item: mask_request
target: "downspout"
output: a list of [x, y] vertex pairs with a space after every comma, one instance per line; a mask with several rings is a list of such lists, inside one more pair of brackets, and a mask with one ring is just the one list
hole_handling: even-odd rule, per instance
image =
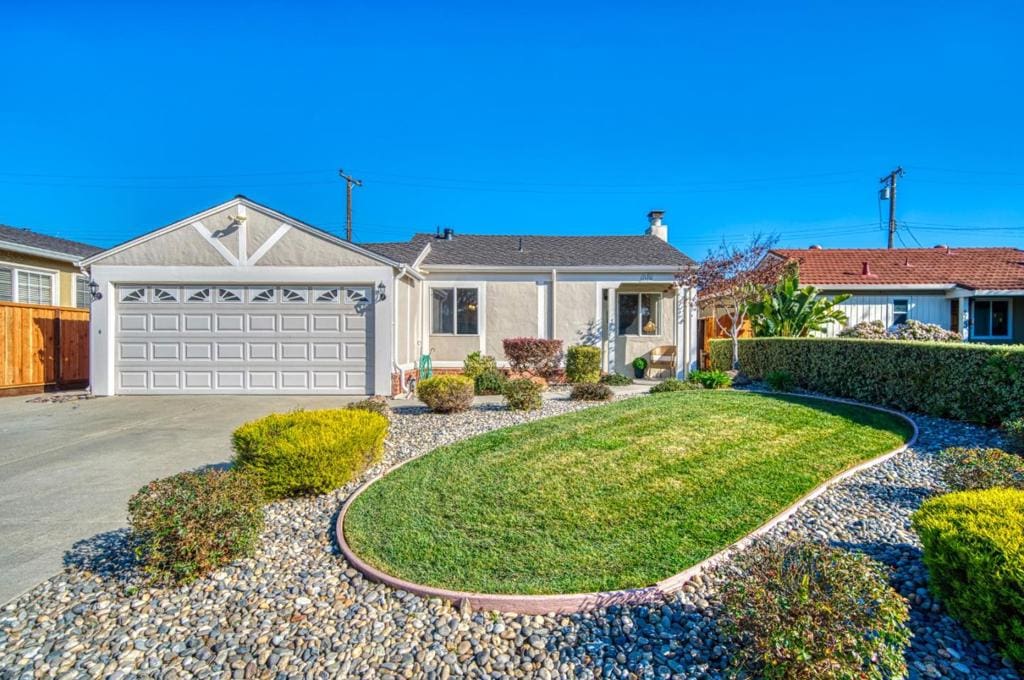
[[406, 269], [403, 265], [393, 276], [392, 287], [392, 293], [395, 297], [393, 306], [394, 310], [391, 323], [392, 349], [392, 368], [393, 372], [397, 371], [399, 378], [399, 389], [400, 393], [405, 393], [405, 385], [404, 374], [397, 360], [398, 356], [398, 346], [397, 319], [399, 311], [398, 306], [399, 301], [398, 292], [398, 281], [406, 273]]
[[551, 289], [550, 312], [550, 324], [551, 324], [548, 335], [550, 339], [556, 339], [556, 320], [557, 280], [557, 270], [552, 267], [551, 274]]
[[684, 348], [683, 357], [684, 361], [683, 368], [683, 379], [687, 378], [690, 372], [691, 360], [691, 343], [692, 339], [691, 335], [692, 331], [691, 326], [691, 303], [692, 288], [686, 285], [683, 290], [683, 305], [684, 321], [683, 330]]

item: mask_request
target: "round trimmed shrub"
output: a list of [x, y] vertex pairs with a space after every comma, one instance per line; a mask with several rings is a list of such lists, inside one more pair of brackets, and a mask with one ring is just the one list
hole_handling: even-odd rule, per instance
[[678, 380], [677, 378], [669, 378], [649, 388], [649, 392], [653, 394], [671, 392], [692, 390], [699, 389], [703, 389], [703, 387], [699, 382]]
[[388, 419], [379, 414], [359, 409], [346, 408], [295, 412], [269, 415], [241, 426], [233, 433], [234, 463], [238, 469], [252, 473], [261, 484], [268, 498], [274, 500], [290, 496], [323, 494], [343, 486], [354, 479], [372, 465], [380, 461], [383, 454], [383, 443], [388, 430]]
[[497, 372], [497, 366], [495, 358], [489, 355], [485, 355], [478, 351], [474, 351], [465, 358], [463, 365], [463, 375], [475, 380], [477, 377], [486, 372]]
[[574, 386], [570, 394], [570, 400], [591, 401], [607, 401], [612, 399], [614, 395], [613, 391], [608, 385], [599, 383], [581, 383]]
[[766, 372], [764, 376], [764, 381], [770, 390], [780, 392], [791, 392], [795, 387], [795, 380], [789, 372], [782, 370], [775, 370]]
[[421, 381], [417, 386], [417, 397], [432, 411], [439, 413], [451, 413], [465, 411], [472, 406], [474, 395], [474, 381], [470, 378], [463, 375], [438, 375]]
[[940, 451], [940, 460], [944, 465], [942, 472], [943, 481], [954, 491], [980, 490], [998, 487], [1024, 489], [1024, 459], [1016, 455], [994, 448], [971, 448], [953, 447]]
[[956, 618], [978, 639], [995, 642], [1002, 652], [1018, 663], [1024, 663], [1024, 491], [1013, 489], [991, 489], [950, 493], [926, 500], [911, 518], [923, 546], [923, 560], [928, 570], [930, 587], [952, 616]]
[[566, 355], [566, 377], [569, 382], [574, 384], [581, 383], [595, 383], [601, 378], [601, 350], [597, 347], [586, 345], [576, 345], [568, 348]]
[[541, 386], [536, 382], [528, 378], [519, 378], [508, 381], [505, 385], [503, 392], [509, 409], [522, 411], [539, 409], [542, 403]]
[[910, 611], [905, 600], [889, 586], [885, 567], [870, 558], [813, 542], [794, 540], [756, 544], [737, 558], [736, 564], [744, 575], [726, 583], [722, 593], [726, 616], [723, 628], [739, 645], [733, 664], [753, 677], [774, 678], [877, 678], [902, 677], [907, 673], [903, 654], [912, 636], [907, 626]]
[[601, 383], [614, 386], [620, 386], [631, 385], [634, 383], [634, 379], [628, 376], [618, 373], [612, 373], [601, 376], [600, 381]]
[[501, 394], [507, 379], [504, 373], [497, 369], [489, 369], [477, 375], [474, 380], [474, 387], [476, 395], [492, 395]]
[[135, 554], [144, 571], [152, 581], [162, 583], [189, 582], [231, 562], [254, 554], [264, 525], [261, 488], [253, 477], [236, 471], [205, 470], [186, 472], [150, 482], [129, 499], [128, 510]]

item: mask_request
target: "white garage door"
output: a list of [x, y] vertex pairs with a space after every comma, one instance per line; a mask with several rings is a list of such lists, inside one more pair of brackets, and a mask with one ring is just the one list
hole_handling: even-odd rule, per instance
[[117, 287], [116, 370], [117, 393], [325, 393], [364, 394], [372, 391], [373, 333], [371, 290], [368, 286], [225, 286], [221, 285], [169, 286], [140, 284]]

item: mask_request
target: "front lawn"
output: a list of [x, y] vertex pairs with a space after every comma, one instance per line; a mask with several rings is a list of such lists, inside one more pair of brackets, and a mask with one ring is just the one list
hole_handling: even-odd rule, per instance
[[854, 465], [900, 446], [910, 437], [910, 425], [896, 416], [855, 406], [794, 397], [727, 391], [687, 391], [632, 399], [484, 434], [437, 450], [400, 468], [371, 486], [351, 506], [344, 525], [347, 543], [365, 560], [391, 574], [428, 585], [475, 592], [540, 594], [600, 591], [649, 585], [691, 566], [747, 534], [826, 479]]

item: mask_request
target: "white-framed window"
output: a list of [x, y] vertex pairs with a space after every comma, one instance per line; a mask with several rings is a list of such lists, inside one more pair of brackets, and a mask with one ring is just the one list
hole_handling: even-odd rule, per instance
[[317, 303], [338, 303], [341, 298], [341, 289], [336, 287], [332, 288], [313, 288], [314, 302]]
[[260, 288], [253, 288], [249, 289], [249, 301], [255, 303], [273, 303], [276, 299], [276, 289], [272, 287], [262, 287]]
[[241, 288], [217, 288], [217, 302], [222, 303], [231, 303], [242, 302], [242, 297], [243, 293]]
[[146, 293], [146, 288], [142, 287], [123, 287], [119, 289], [119, 301], [123, 303], [137, 303], [146, 302], [147, 298]]
[[92, 298], [89, 286], [89, 278], [84, 276], [76, 276], [74, 280], [75, 282], [75, 306], [78, 308], [89, 308], [91, 304]]
[[184, 296], [186, 303], [207, 303], [212, 301], [212, 289], [208, 287], [186, 287]]
[[179, 290], [176, 288], [168, 288], [156, 287], [152, 289], [151, 298], [153, 302], [162, 303], [175, 303], [179, 301]]
[[309, 293], [308, 289], [304, 288], [281, 288], [281, 301], [284, 303], [306, 303], [308, 299]]
[[25, 268], [19, 266], [0, 264], [0, 301], [7, 301], [27, 304], [50, 305], [57, 305], [57, 272], [43, 269]]
[[458, 335], [477, 335], [479, 331], [479, 289], [475, 287], [439, 287], [431, 289], [431, 333], [437, 335], [453, 334]]
[[899, 299], [893, 299], [893, 325], [899, 325], [906, 324], [909, 318], [909, 300], [904, 298]]
[[1008, 339], [1011, 335], [1012, 322], [1011, 318], [1012, 310], [1010, 299], [977, 299], [973, 301], [972, 337], [976, 339]]
[[619, 335], [656, 336], [660, 334], [660, 311], [661, 293], [617, 293], [617, 312]]

